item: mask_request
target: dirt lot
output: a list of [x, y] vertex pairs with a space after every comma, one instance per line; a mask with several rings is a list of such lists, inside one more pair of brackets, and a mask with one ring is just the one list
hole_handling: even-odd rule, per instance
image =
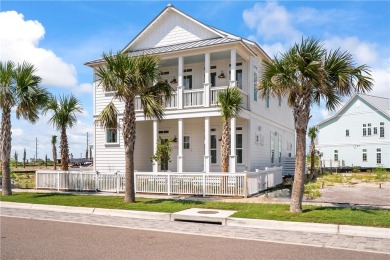
[[322, 195], [318, 198], [311, 201], [316, 202], [342, 203], [357, 204], [363, 204], [383, 206], [390, 206], [390, 182], [386, 182], [379, 188], [379, 183], [361, 183], [353, 185], [341, 184], [333, 186], [327, 186], [320, 190]]

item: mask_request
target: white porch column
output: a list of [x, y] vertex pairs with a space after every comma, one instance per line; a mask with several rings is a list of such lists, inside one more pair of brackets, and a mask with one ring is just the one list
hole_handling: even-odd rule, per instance
[[209, 173], [210, 171], [210, 117], [205, 117], [205, 126], [204, 137], [205, 135], [204, 141], [204, 145], [205, 149], [204, 154], [204, 171], [205, 173]]
[[230, 64], [231, 62], [230, 77], [230, 86], [237, 86], [236, 83], [236, 49], [232, 49], [231, 52], [231, 59]]
[[179, 118], [181, 119], [178, 119], [178, 148], [177, 165], [177, 172], [179, 173], [183, 172], [183, 119]]
[[[156, 154], [157, 150], [158, 136], [158, 122], [157, 120], [153, 120], [153, 154]], [[154, 173], [158, 172], [158, 163], [157, 161], [153, 161], [153, 171]]]
[[209, 107], [210, 105], [210, 53], [205, 53], [205, 73], [204, 94], [204, 105], [205, 107]]
[[178, 109], [183, 109], [183, 74], [184, 64], [183, 57], [179, 57], [178, 60], [178, 84], [177, 89], [178, 105]]
[[230, 128], [231, 136], [231, 147], [229, 165], [229, 172], [231, 173], [235, 173], [236, 171], [236, 118], [231, 118], [231, 130]]

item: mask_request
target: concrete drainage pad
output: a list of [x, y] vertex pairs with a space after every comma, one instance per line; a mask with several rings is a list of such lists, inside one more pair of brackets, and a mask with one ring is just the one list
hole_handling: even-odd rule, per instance
[[226, 225], [226, 221], [228, 217], [236, 212], [236, 211], [225, 210], [209, 209], [193, 208], [189, 209], [174, 213], [171, 214], [171, 221], [182, 221], [191, 222], [206, 223], [215, 224]]

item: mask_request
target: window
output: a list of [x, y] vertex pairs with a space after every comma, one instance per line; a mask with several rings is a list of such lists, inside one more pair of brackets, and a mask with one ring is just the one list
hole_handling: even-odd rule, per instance
[[366, 128], [366, 124], [363, 124], [363, 136], [366, 136], [366, 130], [367, 132]]
[[269, 108], [270, 102], [270, 97], [269, 92], [266, 96], [266, 101], [265, 99], [266, 103], [266, 107]]
[[183, 149], [190, 149], [190, 136], [183, 136]]
[[238, 163], [242, 163], [243, 161], [243, 145], [242, 134], [236, 134], [236, 162]]
[[379, 148], [377, 148], [377, 164], [381, 164], [381, 149]]
[[338, 161], [338, 150], [334, 150], [334, 161]]
[[362, 152], [362, 156], [363, 158], [362, 157], [363, 162], [367, 162], [367, 149], [363, 149]]
[[271, 163], [274, 163], [274, 159], [275, 147], [275, 142], [272, 132], [271, 134], [271, 141], [270, 145], [271, 153]]
[[111, 143], [118, 143], [118, 133], [117, 129], [111, 128], [107, 129], [106, 130], [106, 143], [110, 144]]
[[384, 137], [384, 122], [380, 122], [380, 137]]
[[257, 101], [258, 97], [257, 82], [257, 74], [258, 73], [254, 72], [254, 76], [253, 87], [254, 92], [253, 95], [254, 101]]
[[371, 136], [371, 123], [368, 123], [367, 134], [369, 136]]
[[217, 136], [215, 135], [211, 135], [210, 141], [211, 141], [210, 147], [211, 163], [215, 164], [216, 162], [217, 164]]
[[210, 74], [210, 78], [211, 80], [210, 83], [211, 81], [211, 86], [214, 87], [216, 86], [216, 76], [217, 76], [216, 72], [214, 72]]
[[349, 137], [350, 136], [349, 133], [349, 129], [347, 129], [346, 132], [346, 136]]
[[377, 127], [373, 127], [373, 134], [376, 135], [378, 134]]
[[280, 96], [278, 99], [278, 106], [281, 107], [282, 103], [282, 99]]

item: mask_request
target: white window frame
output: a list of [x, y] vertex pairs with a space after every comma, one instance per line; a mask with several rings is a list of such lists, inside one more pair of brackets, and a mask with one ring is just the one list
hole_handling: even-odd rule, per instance
[[362, 160], [363, 162], [367, 162], [368, 159], [367, 154], [367, 149], [362, 149]]
[[[105, 145], [108, 146], [114, 146], [119, 145], [119, 128], [115, 129], [116, 128], [106, 128], [104, 129], [105, 137]], [[109, 134], [106, 132], [110, 130], [115, 130], [116, 132], [116, 141], [114, 142], [108, 142], [107, 138], [107, 134]]]
[[[183, 150], [191, 150], [191, 135], [187, 134], [184, 134], [183, 137]], [[185, 140], [187, 136], [189, 140], [187, 143]], [[188, 148], [186, 148], [186, 144], [188, 144]]]

